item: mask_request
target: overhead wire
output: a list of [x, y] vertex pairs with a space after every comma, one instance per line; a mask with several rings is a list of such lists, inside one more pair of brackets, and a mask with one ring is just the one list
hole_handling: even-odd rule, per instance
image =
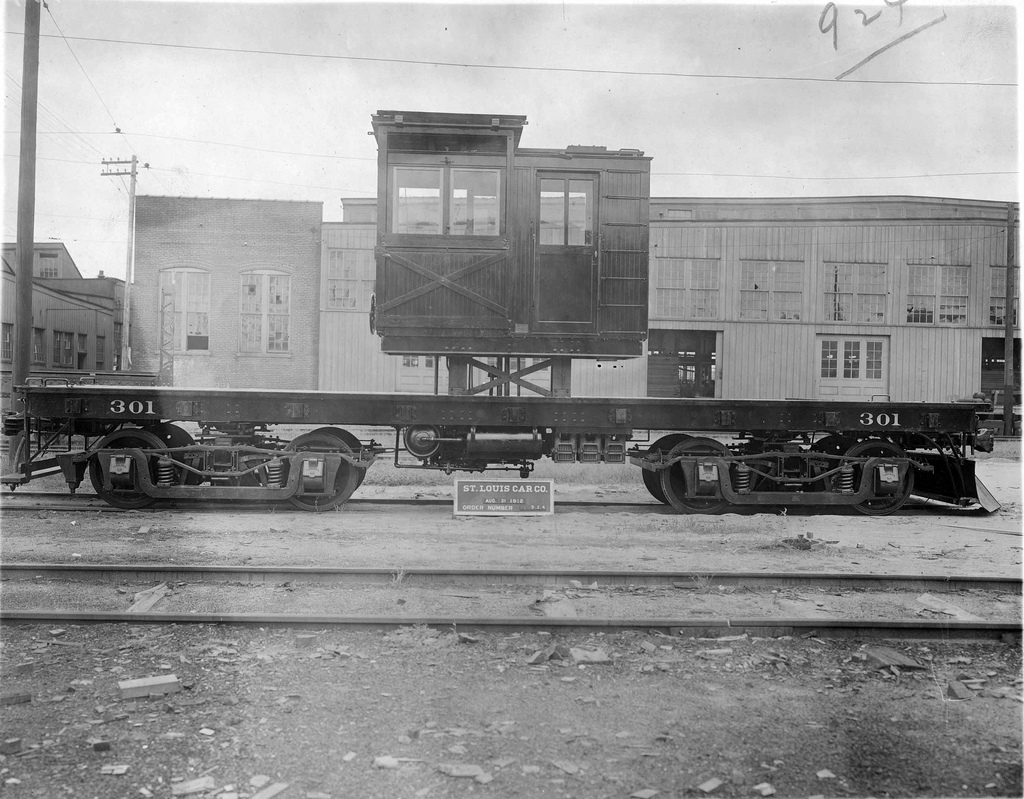
[[[519, 71], [643, 77], [670, 77], [677, 78], [758, 81], [787, 81], [808, 83], [949, 86], [971, 86], [989, 88], [1017, 88], [1017, 82], [973, 81], [928, 81], [843, 79], [796, 76], [774, 76], [720, 73], [715, 74], [649, 70], [598, 69], [591, 68], [539, 66], [507, 64], [492, 64], [342, 55], [327, 53], [309, 53], [251, 48], [242, 48], [141, 41], [137, 40], [79, 36], [68, 39], [101, 43], [255, 55], [266, 55], [286, 57], [404, 65], [471, 69]], [[53, 35], [41, 34], [45, 37]]]

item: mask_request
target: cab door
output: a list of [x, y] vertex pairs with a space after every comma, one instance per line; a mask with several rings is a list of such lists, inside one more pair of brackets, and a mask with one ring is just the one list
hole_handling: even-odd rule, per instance
[[538, 173], [535, 259], [533, 273], [532, 329], [539, 332], [554, 333], [596, 333], [597, 317], [598, 266], [597, 217], [598, 178], [596, 174], [552, 173]]

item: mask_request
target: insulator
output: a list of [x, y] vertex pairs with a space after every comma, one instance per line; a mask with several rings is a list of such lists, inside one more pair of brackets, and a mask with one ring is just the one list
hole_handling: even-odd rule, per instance
[[852, 466], [848, 465], [843, 465], [839, 471], [839, 476], [838, 480], [839, 490], [844, 493], [853, 493], [854, 489], [854, 470]]
[[750, 491], [751, 477], [751, 471], [750, 467], [743, 463], [739, 463], [736, 467], [735, 474], [734, 487], [737, 492], [746, 493]]
[[173, 486], [176, 482], [175, 468], [170, 460], [162, 459], [157, 462], [155, 470], [156, 481], [156, 485], [163, 487]]
[[268, 487], [278, 488], [283, 486], [284, 482], [284, 466], [282, 461], [278, 459], [274, 459], [266, 464], [267, 484]]

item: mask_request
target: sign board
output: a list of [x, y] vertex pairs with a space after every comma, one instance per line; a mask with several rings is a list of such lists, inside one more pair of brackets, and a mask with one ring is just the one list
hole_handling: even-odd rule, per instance
[[455, 515], [548, 515], [554, 513], [553, 480], [491, 479], [455, 479], [454, 511]]

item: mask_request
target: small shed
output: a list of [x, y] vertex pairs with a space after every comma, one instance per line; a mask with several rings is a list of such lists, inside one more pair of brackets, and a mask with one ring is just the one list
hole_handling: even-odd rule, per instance
[[563, 149], [525, 149], [518, 146], [527, 121], [524, 116], [378, 111], [371, 120], [378, 147], [377, 272], [371, 322], [385, 353], [500, 356], [565, 356], [575, 358], [619, 358], [640, 356], [647, 333], [650, 161], [640, 150], [571, 145]]

